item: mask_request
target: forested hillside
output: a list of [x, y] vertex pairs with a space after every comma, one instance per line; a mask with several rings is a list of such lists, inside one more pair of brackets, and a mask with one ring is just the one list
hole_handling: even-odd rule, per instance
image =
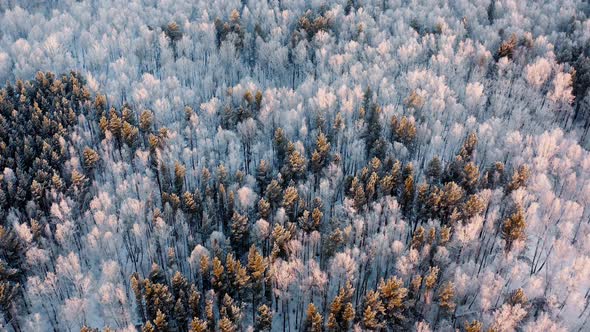
[[244, 332], [249, 331], [439, 331], [494, 332], [589, 331], [590, 325], [590, 6], [586, 0], [532, 1], [498, 0], [467, 1], [401, 0], [213, 0], [79, 0], [24, 1], [0, 0], [0, 311], [0, 331]]

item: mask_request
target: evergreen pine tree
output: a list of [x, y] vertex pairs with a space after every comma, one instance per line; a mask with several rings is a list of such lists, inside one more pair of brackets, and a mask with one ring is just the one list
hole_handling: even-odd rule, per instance
[[405, 300], [408, 294], [407, 288], [403, 287], [403, 281], [399, 278], [394, 276], [385, 281], [381, 279], [378, 289], [384, 306], [386, 318], [390, 323], [395, 324], [404, 318], [403, 313], [405, 309]]
[[90, 170], [94, 168], [99, 160], [100, 160], [98, 153], [94, 150], [88, 147], [86, 147], [83, 152], [84, 166], [88, 169]]
[[208, 330], [207, 322], [205, 321], [195, 317], [191, 322], [189, 332], [207, 332]]
[[142, 332], [158, 332], [154, 326], [150, 321], [149, 322], [148, 320], [142, 328]]
[[454, 298], [455, 294], [454, 289], [452, 282], [446, 282], [440, 291], [438, 296], [439, 298], [439, 304], [440, 308], [448, 312], [451, 312], [455, 307]]
[[436, 155], [428, 164], [426, 170], [426, 174], [428, 178], [428, 182], [432, 184], [436, 184], [440, 181], [440, 177], [442, 173], [442, 165], [440, 159]]
[[310, 303], [307, 308], [305, 321], [304, 321], [302, 330], [305, 332], [323, 332], [323, 324], [324, 320], [321, 314], [317, 310], [314, 304]]
[[476, 320], [472, 320], [474, 321], [468, 322], [466, 321], [464, 325], [465, 329], [465, 332], [482, 332], [483, 330], [483, 324], [480, 322]]
[[272, 320], [273, 314], [270, 308], [267, 306], [263, 304], [263, 305], [259, 306], [257, 312], [255, 324], [255, 327], [256, 331], [271, 331], [272, 325]]
[[384, 327], [382, 319], [385, 312], [385, 308], [380, 298], [380, 293], [377, 291], [370, 290], [365, 297], [364, 301], [361, 321], [364, 328], [368, 330], [378, 330]]
[[249, 232], [249, 228], [248, 217], [240, 214], [234, 211], [231, 221], [231, 242], [234, 249], [238, 254], [240, 254], [245, 251], [246, 246], [247, 247]]
[[349, 281], [347, 281], [346, 285], [340, 289], [339, 293], [331, 303], [328, 319], [328, 329], [331, 331], [346, 331], [349, 329], [355, 315], [355, 311], [351, 302], [354, 291], [354, 289]]
[[526, 222], [523, 210], [521, 206], [517, 205], [514, 212], [507, 218], [504, 221], [502, 225], [502, 236], [506, 242], [505, 249], [506, 251], [510, 251], [514, 242], [525, 238], [525, 234]]

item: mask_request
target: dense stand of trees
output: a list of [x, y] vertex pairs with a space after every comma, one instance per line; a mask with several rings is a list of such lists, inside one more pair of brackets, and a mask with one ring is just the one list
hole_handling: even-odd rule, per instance
[[22, 8], [8, 1], [0, 5], [0, 79], [8, 81], [0, 90], [0, 309], [2, 329], [13, 331], [301, 331], [539, 331], [586, 330], [589, 325], [590, 154], [587, 149], [590, 117], [589, 5], [582, 1], [524, 4], [498, 0], [478, 4], [351, 0], [331, 2], [270, 1], [179, 1], [172, 3], [113, 1], [53, 1]]

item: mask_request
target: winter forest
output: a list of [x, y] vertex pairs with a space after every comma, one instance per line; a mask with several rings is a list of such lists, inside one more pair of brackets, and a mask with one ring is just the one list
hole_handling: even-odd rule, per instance
[[109, 0], [0, 0], [0, 331], [114, 332], [386, 331], [533, 332], [590, 331], [590, 3], [584, 0]]

